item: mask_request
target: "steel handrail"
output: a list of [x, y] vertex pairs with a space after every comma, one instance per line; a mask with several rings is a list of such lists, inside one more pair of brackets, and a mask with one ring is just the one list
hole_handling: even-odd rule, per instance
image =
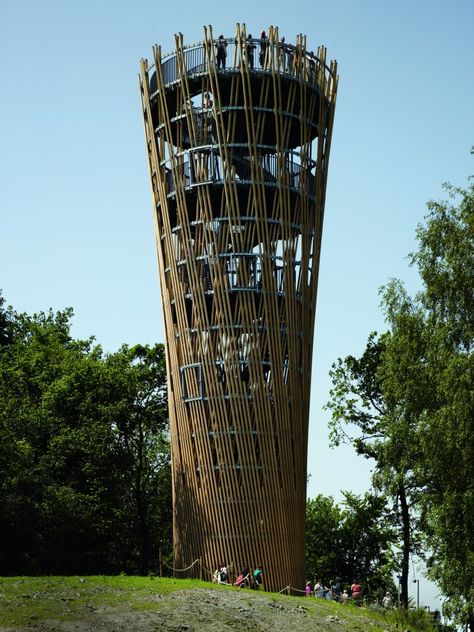
[[[241, 46], [241, 54], [247, 55], [247, 48], [249, 44], [256, 47], [253, 54], [254, 60], [254, 65], [250, 72], [270, 72], [270, 67], [266, 62], [262, 65], [260, 61], [258, 49], [260, 45], [260, 39], [242, 40], [241, 45], [236, 38], [225, 38], [227, 46], [225, 71], [231, 72], [238, 71], [240, 67], [233, 65], [233, 54], [229, 54], [234, 47]], [[206, 50], [206, 42], [203, 41], [183, 47], [186, 71], [187, 76], [202, 74], [209, 69], [210, 65]], [[301, 47], [290, 44], [275, 42], [266, 42], [267, 54], [272, 48], [277, 58], [283, 59], [283, 68], [277, 69], [280, 74], [296, 77], [297, 73], [292, 60], [295, 53], [301, 54]], [[161, 58], [161, 65], [164, 83], [169, 85], [180, 79], [180, 73], [177, 64], [177, 52], [173, 51]], [[325, 75], [334, 76], [328, 64], [322, 64], [319, 57], [312, 52], [305, 51], [305, 56], [307, 63], [306, 79], [316, 84], [315, 78], [318, 73], [309, 71], [313, 66], [323, 68]], [[149, 73], [154, 71], [154, 64], [149, 67]], [[218, 39], [213, 40], [213, 46], [217, 45]]]
[[[160, 166], [168, 169], [173, 162], [177, 162], [177, 158], [187, 157], [191, 154], [205, 154], [220, 157], [220, 150], [219, 145], [212, 143], [196, 146], [178, 152], [171, 158], [160, 161]], [[285, 164], [291, 164], [292, 167], [302, 167], [308, 171], [317, 167], [317, 162], [310, 158], [302, 156], [302, 153], [292, 149], [288, 149], [281, 153], [285, 158]], [[273, 161], [278, 164], [280, 152], [277, 152], [276, 147], [273, 145], [257, 144], [257, 150], [264, 150], [260, 155], [260, 166], [265, 167], [265, 162]], [[226, 145], [227, 150], [240, 149], [239, 154], [243, 157], [250, 158], [248, 151], [248, 143], [230, 143]], [[177, 163], [177, 168], [189, 160]], [[294, 158], [299, 158], [299, 162], [295, 161]], [[276, 173], [271, 175], [277, 175]]]
[[[281, 42], [270, 43], [268, 40], [267, 45], [281, 47], [293, 51], [299, 47], [290, 43], [281, 44]], [[206, 43], [202, 40], [183, 46], [182, 50], [185, 51], [192, 49], [203, 47]], [[251, 43], [256, 46], [260, 45], [260, 38], [251, 38], [250, 40], [246, 39], [241, 39], [244, 46], [248, 43]], [[177, 55], [176, 50], [173, 50], [161, 56], [162, 62], [168, 60], [169, 58]], [[308, 58], [311, 56], [315, 60], [321, 64], [319, 57], [310, 51], [306, 53]], [[227, 45], [237, 43], [237, 38], [224, 38]], [[325, 68], [332, 77], [333, 74], [330, 68], [327, 64], [323, 64]], [[212, 40], [215, 47], [219, 40], [216, 38]], [[150, 71], [154, 66], [154, 64], [149, 67]]]

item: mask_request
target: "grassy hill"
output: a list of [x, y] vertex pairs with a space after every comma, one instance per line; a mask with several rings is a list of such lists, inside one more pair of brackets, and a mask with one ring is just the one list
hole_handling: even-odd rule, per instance
[[179, 580], [159, 578], [122, 576], [114, 577], [102, 576], [86, 577], [17, 577], [0, 579], [0, 632], [19, 632], [24, 630], [68, 632], [119, 632], [123, 631], [156, 632], [180, 631], [197, 632], [217, 631], [221, 632], [249, 630], [260, 632], [278, 630], [292, 632], [334, 632], [361, 631], [381, 632], [422, 631], [431, 632], [436, 630], [424, 612], [379, 612], [364, 607], [346, 606], [314, 598], [294, 597], [214, 585], [196, 580]]

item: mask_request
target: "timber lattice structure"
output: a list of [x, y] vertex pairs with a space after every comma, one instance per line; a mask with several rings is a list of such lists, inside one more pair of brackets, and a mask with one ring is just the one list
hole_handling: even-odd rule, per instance
[[166, 338], [169, 404], [172, 448], [174, 523], [174, 567], [185, 567], [198, 557], [211, 572], [219, 564], [231, 564], [235, 573], [245, 566], [263, 565], [266, 589], [278, 590], [287, 585], [303, 588], [307, 443], [314, 321], [328, 163], [338, 81], [336, 63], [326, 64], [326, 48], [320, 47], [315, 54], [306, 50], [306, 37], [299, 35], [294, 46], [280, 43], [277, 27], [269, 29], [267, 42], [250, 38], [244, 25], [237, 25], [235, 38], [226, 39], [224, 64], [210, 26], [204, 29], [204, 41], [184, 47], [182, 34], [175, 36], [176, 51], [163, 57], [160, 47], [153, 47], [154, 64], [141, 60], [140, 89], [153, 196], [157, 246]]

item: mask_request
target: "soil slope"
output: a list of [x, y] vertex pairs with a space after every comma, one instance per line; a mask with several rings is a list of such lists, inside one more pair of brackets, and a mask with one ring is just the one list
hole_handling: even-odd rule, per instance
[[[44, 631], [65, 632], [119, 632], [126, 631], [149, 632], [220, 632], [250, 630], [257, 632], [279, 631], [298, 632], [342, 632], [353, 631], [390, 632], [401, 631], [400, 627], [389, 623], [381, 616], [366, 609], [340, 605], [313, 598], [295, 598], [245, 590], [204, 588], [179, 590], [174, 592], [139, 594], [132, 590], [117, 589], [113, 603], [103, 603], [99, 600], [94, 600], [92, 593], [84, 600], [84, 596], [79, 593], [57, 598], [64, 601], [62, 612], [55, 612], [52, 617], [41, 610], [40, 604], [49, 597], [39, 594], [28, 597], [28, 616], [19, 616], [25, 595], [18, 595], [16, 604], [9, 603], [12, 619], [0, 628], [0, 632]], [[37, 615], [31, 600], [36, 598], [38, 606]]]

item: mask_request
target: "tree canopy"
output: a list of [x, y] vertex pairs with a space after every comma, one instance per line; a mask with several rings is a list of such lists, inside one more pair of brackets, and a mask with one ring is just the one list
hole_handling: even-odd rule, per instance
[[344, 491], [344, 499], [342, 505], [336, 504], [333, 498], [319, 495], [307, 502], [306, 525], [306, 568], [308, 580], [321, 580], [327, 585], [337, 579], [341, 583], [349, 586], [357, 579], [362, 586], [365, 594], [375, 598], [381, 598], [387, 590], [394, 590], [393, 581], [393, 556], [391, 548], [396, 535], [387, 517], [388, 511], [384, 497], [367, 493], [361, 497]]
[[73, 340], [70, 331], [72, 310], [26, 315], [4, 307], [3, 297], [0, 307], [0, 490], [1, 574], [117, 572], [122, 570], [146, 572], [157, 563], [157, 545], [169, 550], [171, 513], [170, 475], [164, 353], [162, 345], [123, 347], [115, 353], [106, 354], [91, 340]]
[[[411, 256], [411, 263], [420, 271], [421, 291], [411, 298], [400, 281], [392, 280], [382, 290], [382, 304], [389, 330], [381, 335], [371, 334], [361, 358], [350, 356], [335, 363], [331, 372], [333, 387], [328, 405], [332, 412], [331, 430], [334, 444], [342, 440], [350, 440], [358, 453], [375, 460], [374, 486], [393, 500], [396, 520], [400, 526], [401, 569], [405, 583], [407, 579], [409, 553], [419, 551], [422, 541], [430, 577], [436, 581], [446, 597], [445, 608], [447, 614], [474, 631], [474, 266], [474, 190], [471, 178], [466, 189], [445, 185], [450, 199], [428, 203], [428, 215], [417, 230], [418, 248]], [[406, 587], [402, 587], [402, 597], [407, 598]]]

